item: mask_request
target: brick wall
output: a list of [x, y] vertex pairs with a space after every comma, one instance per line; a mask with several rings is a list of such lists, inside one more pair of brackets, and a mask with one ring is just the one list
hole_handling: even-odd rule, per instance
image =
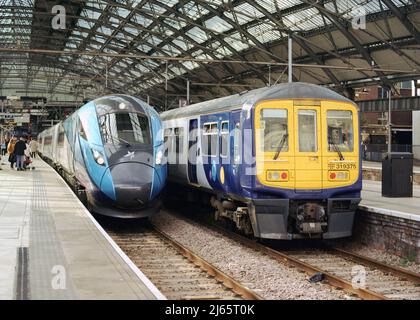
[[354, 229], [354, 238], [362, 243], [373, 247], [399, 256], [403, 258], [409, 258], [414, 260], [418, 263], [420, 263], [420, 222], [374, 213], [358, 210], [356, 217]]

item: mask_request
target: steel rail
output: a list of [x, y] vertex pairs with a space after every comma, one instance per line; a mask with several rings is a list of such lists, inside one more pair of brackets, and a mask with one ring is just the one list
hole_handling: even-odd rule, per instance
[[397, 276], [404, 279], [415, 283], [420, 285], [420, 274], [407, 270], [397, 267], [388, 265], [365, 256], [360, 255], [343, 249], [327, 245], [326, 246], [327, 249], [346, 259], [352, 260], [352, 261], [366, 265]]
[[[206, 223], [206, 226], [210, 227], [231, 238], [259, 252], [261, 252], [274, 259], [282, 263], [296, 268], [299, 270], [303, 271], [310, 276], [312, 276], [317, 273], [322, 273], [327, 283], [331, 286], [343, 289], [345, 291], [356, 295], [362, 299], [367, 300], [389, 300], [386, 296], [368, 289], [359, 288], [350, 282], [322, 269], [281, 252], [266, 246], [253, 240], [216, 225]], [[182, 217], [181, 219], [193, 221], [189, 218]], [[179, 217], [179, 214], [174, 214]]]
[[254, 291], [243, 285], [214, 266], [172, 238], [167, 234], [155, 226], [156, 225], [151, 224], [152, 229], [162, 238], [175, 248], [177, 251], [191, 262], [207, 272], [210, 276], [214, 277], [217, 281], [222, 283], [226, 287], [234, 292], [246, 300], [263, 300], [263, 298], [256, 293]]
[[227, 235], [235, 238], [242, 243], [258, 251], [266, 254], [270, 257], [278, 261], [287, 265], [292, 266], [307, 273], [310, 276], [319, 273], [323, 274], [324, 278], [328, 283], [330, 285], [339, 288], [356, 295], [365, 300], [388, 300], [387, 297], [379, 293], [363, 288], [359, 288], [348, 281], [322, 269], [281, 252], [266, 246], [234, 233], [221, 229], [222, 232], [226, 232]]

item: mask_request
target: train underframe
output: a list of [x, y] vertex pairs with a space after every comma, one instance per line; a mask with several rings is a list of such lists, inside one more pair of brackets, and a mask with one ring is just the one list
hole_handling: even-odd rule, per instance
[[214, 210], [214, 219], [218, 221], [230, 221], [236, 229], [245, 234], [256, 238], [280, 240], [305, 239], [329, 239], [349, 237], [352, 233], [355, 214], [361, 199], [357, 197], [328, 198], [319, 200], [309, 199], [298, 200], [273, 198], [259, 199], [249, 199], [237, 198], [233, 195], [216, 194], [203, 189], [197, 189], [170, 182], [167, 188], [168, 195], [166, 199], [173, 197], [177, 207], [179, 207], [179, 200], [197, 204], [211, 206]]
[[286, 240], [311, 238], [318, 239], [326, 239], [339, 238], [351, 236], [355, 213], [361, 198], [334, 198], [319, 200], [310, 199], [306, 200], [276, 199], [256, 199], [250, 200], [246, 203], [212, 196], [210, 200], [211, 205], [215, 208], [215, 220], [228, 219], [234, 222], [237, 228], [247, 235], [252, 235], [257, 238], [270, 239], [279, 239]]

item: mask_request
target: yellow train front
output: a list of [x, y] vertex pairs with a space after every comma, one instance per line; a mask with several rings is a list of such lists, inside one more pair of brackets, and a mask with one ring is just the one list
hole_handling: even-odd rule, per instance
[[[256, 214], [255, 221], [256, 234], [262, 238], [337, 238], [351, 235], [355, 211], [360, 201], [360, 192], [362, 187], [359, 130], [359, 113], [355, 104], [343, 97], [331, 96], [331, 92], [325, 92], [324, 96], [318, 94], [313, 97], [302, 98], [298, 96], [289, 99], [261, 101], [255, 106], [254, 115], [256, 170], [255, 193], [268, 195], [268, 199], [259, 197], [253, 200]], [[277, 214], [281, 212], [281, 221]]]
[[[175, 193], [202, 200], [206, 197], [216, 210], [216, 219], [231, 219], [244, 232], [259, 238], [275, 239], [322, 238], [328, 239], [350, 236], [362, 186], [361, 171], [359, 113], [356, 105], [346, 98], [327, 88], [304, 83], [292, 83], [259, 89], [166, 112], [161, 115], [164, 122], [166, 140], [177, 146], [169, 149], [168, 179], [176, 184]], [[170, 159], [185, 159], [186, 163], [175, 161]], [[187, 192], [180, 192], [182, 185]]]

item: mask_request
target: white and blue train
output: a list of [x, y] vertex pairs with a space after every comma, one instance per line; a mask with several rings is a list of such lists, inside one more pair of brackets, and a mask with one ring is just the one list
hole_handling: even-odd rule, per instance
[[125, 218], [140, 218], [149, 216], [159, 210], [161, 202], [161, 194], [166, 182], [167, 166], [164, 157], [164, 150], [162, 128], [162, 123], [159, 116], [154, 109], [144, 102], [134, 97], [123, 95], [112, 95], [103, 97], [87, 103], [65, 120], [39, 134], [38, 138], [40, 155], [49, 162], [67, 181], [87, 204], [88, 209], [95, 213], [109, 216]]

